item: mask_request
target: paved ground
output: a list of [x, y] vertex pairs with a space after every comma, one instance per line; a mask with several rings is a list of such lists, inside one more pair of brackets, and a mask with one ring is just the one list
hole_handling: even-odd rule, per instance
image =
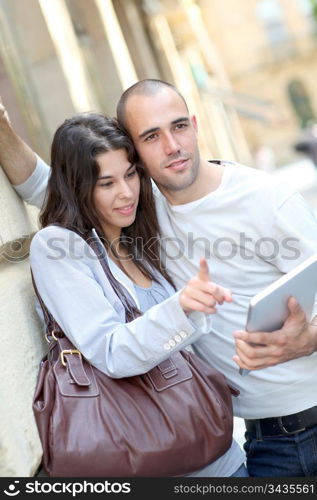
[[[281, 182], [291, 185], [293, 187], [301, 193], [317, 215], [317, 168], [308, 160], [302, 160], [291, 165], [280, 168], [273, 172], [273, 175], [278, 177]], [[242, 419], [236, 418], [234, 420], [234, 437], [241, 446], [244, 441], [244, 424]]]

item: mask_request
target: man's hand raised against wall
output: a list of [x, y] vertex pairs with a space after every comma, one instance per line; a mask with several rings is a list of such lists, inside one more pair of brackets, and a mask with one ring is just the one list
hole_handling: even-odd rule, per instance
[[15, 131], [11, 124], [4, 104], [0, 95], [0, 164], [12, 185], [17, 185], [21, 184], [27, 180], [35, 169], [37, 161], [36, 155], [32, 150]]
[[0, 120], [4, 119], [9, 122], [10, 122], [8, 114], [1, 97], [0, 95]]

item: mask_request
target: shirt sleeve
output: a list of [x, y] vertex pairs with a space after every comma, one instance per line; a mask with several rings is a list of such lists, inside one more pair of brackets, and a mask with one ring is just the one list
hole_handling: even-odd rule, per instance
[[21, 198], [29, 204], [34, 205], [40, 209], [41, 209], [43, 204], [47, 187], [49, 177], [50, 173], [50, 168], [44, 161], [44, 160], [37, 156], [37, 161], [35, 169], [29, 178], [22, 184], [13, 186], [14, 188]]
[[[195, 313], [187, 317], [179, 303], [179, 292], [149, 310], [138, 318], [128, 323], [124, 323], [121, 304], [110, 285], [96, 257], [93, 264], [89, 246], [83, 241], [81, 248], [77, 244], [75, 256], [65, 230], [51, 226], [37, 233], [33, 239], [30, 251], [30, 261], [37, 288], [46, 306], [71, 342], [80, 350], [86, 359], [99, 369], [111, 377], [118, 378], [145, 373], [177, 351], [186, 347], [210, 330], [210, 324], [206, 321], [206, 329], [202, 332], [202, 313]], [[51, 251], [57, 248], [58, 242], [58, 254]]]
[[[275, 258], [273, 262], [282, 272], [286, 273], [310, 257], [317, 252], [317, 220], [316, 216], [304, 199], [299, 193], [293, 193], [279, 204], [277, 208], [273, 225], [273, 233], [278, 244], [278, 250]], [[316, 294], [313, 316], [317, 315], [317, 296]]]

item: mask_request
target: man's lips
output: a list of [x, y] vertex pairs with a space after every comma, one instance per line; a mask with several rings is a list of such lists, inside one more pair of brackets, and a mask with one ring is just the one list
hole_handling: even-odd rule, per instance
[[114, 209], [122, 215], [129, 215], [133, 213], [135, 205], [135, 203], [134, 203], [132, 204], [131, 204], [120, 207]]
[[180, 158], [182, 159], [178, 159], [170, 163], [166, 168], [174, 170], [179, 170], [183, 169], [186, 165], [188, 160], [188, 158]]

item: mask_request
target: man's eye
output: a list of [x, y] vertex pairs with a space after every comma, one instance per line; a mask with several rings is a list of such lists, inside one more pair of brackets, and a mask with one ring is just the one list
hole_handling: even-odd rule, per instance
[[175, 128], [176, 130], [184, 128], [187, 128], [188, 124], [186, 123], [180, 123], [176, 125]]
[[157, 136], [157, 134], [152, 134], [150, 135], [145, 138], [145, 142], [148, 142], [156, 138]]

